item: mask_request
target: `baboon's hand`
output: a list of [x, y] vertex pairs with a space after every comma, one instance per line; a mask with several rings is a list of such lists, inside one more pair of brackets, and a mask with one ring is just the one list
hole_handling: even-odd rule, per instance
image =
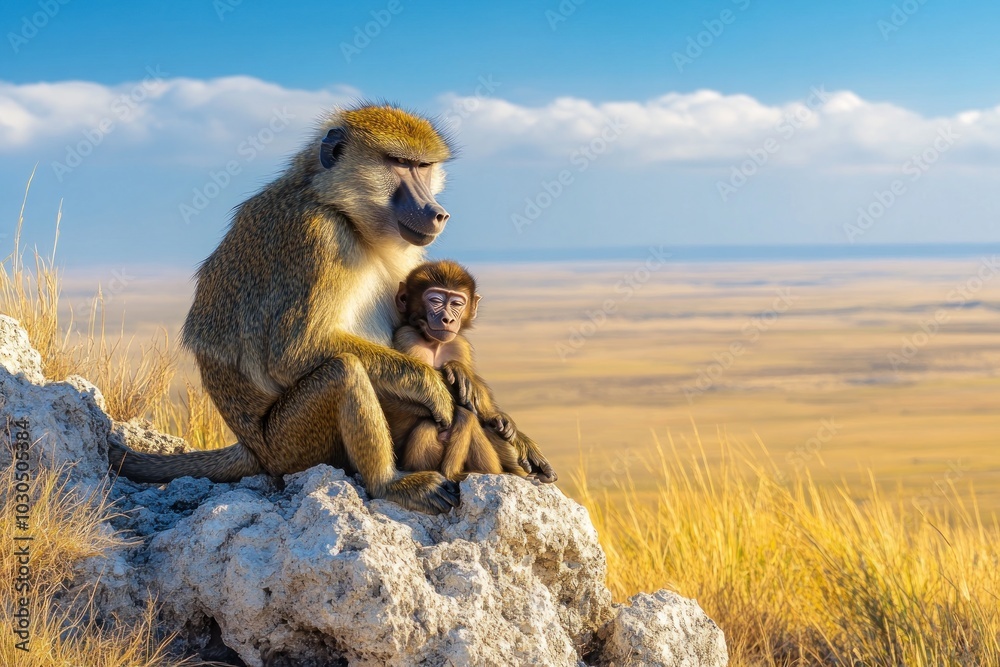
[[557, 481], [558, 476], [538, 447], [536, 443], [525, 436], [516, 437], [515, 444], [519, 457], [519, 463], [528, 474], [528, 477], [543, 483], [551, 483]]
[[513, 442], [517, 433], [517, 428], [511, 417], [505, 413], [498, 411], [496, 415], [489, 420], [488, 425], [492, 428], [505, 440], [509, 442]]
[[445, 380], [453, 389], [456, 403], [479, 415], [483, 407], [490, 404], [488, 389], [477, 377], [471, 369], [461, 362], [457, 361], [449, 361], [442, 366], [442, 373]]
[[529, 462], [531, 469], [528, 477], [536, 480], [542, 483], [553, 483], [558, 480], [558, 476], [552, 467], [545, 458], [539, 453], [537, 457], [529, 456]]
[[408, 509], [431, 514], [438, 514], [447, 512], [460, 503], [460, 489], [457, 483], [447, 479], [436, 471], [424, 471], [402, 475], [389, 485], [384, 497]]

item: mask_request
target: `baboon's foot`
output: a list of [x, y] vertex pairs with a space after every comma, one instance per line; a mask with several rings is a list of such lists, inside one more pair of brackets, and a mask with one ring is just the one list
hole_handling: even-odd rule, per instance
[[385, 499], [390, 500], [408, 509], [431, 514], [445, 513], [459, 504], [459, 485], [455, 482], [447, 479], [437, 471], [423, 471], [403, 475], [391, 483], [384, 495]]

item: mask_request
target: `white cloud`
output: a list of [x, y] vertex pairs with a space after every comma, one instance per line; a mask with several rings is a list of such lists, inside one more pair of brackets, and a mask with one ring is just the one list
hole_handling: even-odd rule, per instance
[[360, 93], [346, 86], [314, 91], [289, 89], [251, 77], [239, 76], [205, 80], [165, 77], [151, 67], [142, 80], [114, 86], [78, 81], [17, 85], [0, 82], [0, 153], [26, 152], [44, 159], [52, 155], [58, 159], [81, 143], [93, 145], [94, 150], [113, 150], [99, 145], [105, 142], [119, 151], [152, 146], [158, 161], [191, 164], [215, 164], [243, 140], [267, 127], [276, 113], [291, 119], [289, 130], [275, 137], [276, 149], [292, 150], [324, 109], [356, 99]]
[[633, 101], [596, 103], [576, 98], [560, 98], [543, 107], [524, 107], [502, 99], [445, 96], [446, 119], [450, 120], [468, 155], [475, 156], [531, 151], [565, 159], [600, 135], [609, 122], [625, 124], [614, 146], [615, 159], [626, 161], [710, 164], [748, 159], [750, 152], [770, 149], [773, 163], [843, 166], [894, 165], [931, 147], [941, 131], [949, 127], [957, 137], [951, 159], [978, 162], [1000, 158], [1000, 108], [966, 111], [950, 117], [929, 118], [893, 104], [869, 102], [848, 91], [808, 93], [802, 100], [784, 105], [767, 105], [747, 95], [724, 95], [714, 91], [704, 90], [686, 94], [670, 93], [646, 102]]
[[[769, 161], [785, 164], [842, 167], [892, 166], [932, 146], [943, 127], [959, 136], [947, 158], [950, 163], [995, 164], [1000, 154], [1000, 108], [969, 110], [947, 117], [929, 118], [896, 105], [866, 101], [849, 91], [830, 92], [822, 101], [807, 90], [801, 101], [771, 106], [746, 95], [727, 95], [703, 89], [692, 93], [670, 93], [648, 101], [593, 102], [573, 97], [557, 98], [547, 105], [530, 107], [493, 97], [441, 96], [439, 112], [454, 129], [466, 157], [515, 156], [519, 159], [564, 160], [600, 135], [609, 122], [624, 125], [614, 142], [613, 160], [632, 163], [728, 164], [747, 159], [750, 152], [778, 146]], [[232, 153], [235, 146], [267, 126], [277, 110], [292, 116], [295, 120], [275, 139], [274, 154], [291, 153], [324, 109], [361, 97], [358, 91], [344, 86], [321, 90], [297, 90], [245, 76], [200, 80], [162, 76], [151, 67], [141, 80], [114, 86], [78, 81], [18, 85], [0, 82], [0, 153], [29, 155], [41, 160], [59, 159], [88, 137], [100, 139], [100, 151], [150, 150], [160, 164], [214, 165]]]

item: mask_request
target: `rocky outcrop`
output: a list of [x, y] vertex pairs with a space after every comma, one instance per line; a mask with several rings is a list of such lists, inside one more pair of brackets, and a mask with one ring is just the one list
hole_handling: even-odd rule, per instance
[[637, 594], [630, 599], [628, 606], [619, 606], [613, 619], [600, 630], [600, 649], [596, 662], [611, 666], [620, 666], [637, 664], [685, 667], [725, 664], [727, 652], [723, 634], [694, 601], [667, 590], [661, 590], [653, 594]]
[[[113, 423], [103, 410], [103, 399], [96, 387], [80, 377], [72, 377], [64, 382], [46, 382], [42, 372], [40, 355], [29, 344], [27, 335], [14, 319], [0, 315], [0, 414], [3, 418], [4, 431], [10, 435], [12, 427], [19, 433], [26, 433], [31, 444], [31, 466], [65, 470], [73, 488], [89, 492], [103, 489], [107, 483], [107, 444]], [[5, 468], [12, 463], [12, 447], [0, 447], [0, 466]]]
[[[185, 477], [165, 485], [144, 485], [118, 478], [111, 487], [106, 470], [109, 438], [136, 448], [166, 452], [183, 450], [184, 443], [137, 423], [116, 424], [103, 412], [100, 393], [85, 381], [45, 382], [37, 358], [15, 321], [0, 316], [0, 411], [8, 424], [25, 418], [36, 441], [32, 464], [53, 467], [72, 461], [66, 472], [74, 488], [90, 493], [107, 491], [116, 504], [108, 526], [138, 537], [133, 546], [86, 561], [78, 568], [78, 583], [95, 586], [99, 610], [107, 618], [125, 622], [136, 617], [150, 596], [156, 597], [163, 633], [179, 632], [174, 649], [237, 664], [262, 665], [726, 665], [727, 659], [722, 633], [695, 603], [667, 591], [634, 597], [627, 606], [614, 605], [605, 584], [606, 562], [586, 510], [551, 485], [539, 485], [511, 476], [472, 476], [462, 484], [461, 505], [446, 515], [430, 516], [408, 511], [390, 502], [369, 499], [357, 480], [332, 467], [319, 466], [286, 478], [283, 490], [261, 475], [228, 485]], [[9, 448], [0, 447], [0, 461], [10, 461]]]

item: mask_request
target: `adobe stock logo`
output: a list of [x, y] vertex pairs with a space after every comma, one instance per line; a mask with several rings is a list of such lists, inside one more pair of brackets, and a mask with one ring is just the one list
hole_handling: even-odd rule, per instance
[[683, 386], [682, 391], [689, 404], [704, 393], [714, 390], [723, 377], [742, 356], [792, 307], [797, 298], [788, 287], [777, 289], [771, 307], [748, 319], [741, 328], [741, 338], [734, 340], [723, 350], [712, 353], [713, 360], [699, 370], [694, 381]]
[[40, 0], [37, 5], [40, 11], [33, 12], [30, 16], [26, 15], [22, 17], [22, 21], [19, 32], [8, 32], [7, 37], [12, 49], [15, 54], [19, 53], [22, 47], [39, 34], [60, 11], [62, 6], [66, 5], [72, 0]]
[[[575, 181], [574, 172], [567, 168], [561, 170], [550, 180], [543, 179], [539, 184], [539, 189], [534, 196], [524, 198], [525, 205], [521, 212], [511, 213], [511, 221], [518, 234], [523, 233], [524, 228], [533, 224], [542, 216], [543, 212], [551, 207], [555, 201], [563, 195]], [[569, 155], [569, 162], [580, 175], [591, 167], [592, 163], [607, 152], [628, 126], [620, 117], [607, 120], [599, 133], [586, 143], [580, 145]]]
[[179, 215], [187, 225], [211, 204], [233, 182], [234, 178], [243, 173], [243, 168], [251, 163], [275, 140], [277, 136], [288, 128], [296, 117], [285, 107], [272, 109], [272, 117], [255, 133], [248, 135], [236, 148], [237, 159], [230, 159], [221, 169], [209, 171], [207, 178], [201, 186], [192, 189], [192, 199], [179, 205]]
[[[910, 189], [908, 183], [900, 177], [892, 181], [885, 190], [875, 190], [869, 203], [857, 208], [857, 217], [854, 223], [845, 222], [842, 227], [848, 241], [853, 244], [860, 237], [867, 233]], [[913, 155], [900, 166], [901, 174], [908, 177], [909, 184], [916, 183], [934, 166], [943, 155], [952, 149], [961, 136], [954, 131], [949, 122], [940, 127], [934, 139], [922, 152]]]
[[778, 124], [774, 126], [773, 132], [759, 146], [746, 151], [747, 158], [739, 164], [731, 167], [729, 180], [725, 181], [720, 180], [716, 182], [716, 189], [722, 201], [726, 202], [743, 187], [770, 162], [771, 158], [781, 151], [785, 143], [793, 139], [797, 132], [811, 123], [822, 108], [831, 99], [831, 94], [826, 91], [824, 85], [812, 87], [810, 94], [803, 104], [786, 113]]
[[928, 0], [905, 0], [901, 3], [893, 4], [891, 13], [888, 19], [880, 19], [876, 25], [883, 37], [884, 41], [889, 41], [890, 37], [893, 33], [897, 32], [908, 22], [910, 18], [916, 14]]
[[59, 182], [63, 182], [64, 178], [83, 163], [85, 159], [95, 152], [105, 139], [121, 125], [129, 123], [138, 116], [140, 107], [150, 99], [160, 94], [165, 88], [165, 78], [170, 75], [162, 71], [159, 65], [146, 67], [147, 76], [127, 92], [115, 97], [109, 106], [109, 113], [103, 117], [93, 126], [82, 131], [80, 140], [65, 146], [65, 156], [63, 161], [54, 160], [51, 164], [54, 174]]
[[569, 334], [565, 341], [556, 343], [555, 348], [560, 360], [564, 362], [578, 351], [608, 323], [609, 319], [617, 313], [620, 306], [627, 302], [652, 279], [654, 273], [666, 266], [671, 254], [662, 246], [648, 248], [648, 257], [629, 272], [624, 274], [614, 286], [616, 297], [605, 299], [599, 308], [585, 311], [585, 320], [570, 328]]
[[[735, 23], [739, 15], [731, 9], [724, 9], [714, 18], [702, 21], [703, 30], [693, 35], [688, 36], [686, 46], [683, 52], [673, 51], [672, 59], [679, 72], [683, 73], [685, 68], [699, 58], [723, 35], [727, 27]], [[751, 0], [731, 0], [733, 4], [742, 12], [747, 10], [751, 4]]]
[[463, 122], [480, 109], [482, 103], [490, 97], [503, 83], [494, 80], [493, 74], [478, 77], [478, 84], [475, 89], [473, 95], [459, 98], [455, 100], [450, 109], [443, 114], [443, 119], [451, 131], [457, 130]]
[[404, 8], [400, 0], [390, 0], [384, 9], [371, 11], [370, 14], [373, 20], [367, 22], [362, 26], [355, 26], [353, 39], [351, 43], [341, 42], [339, 46], [345, 61], [349, 63], [373, 42], [392, 21], [394, 17], [402, 13]]
[[544, 15], [551, 30], [556, 31], [560, 23], [566, 22], [586, 0], [561, 0], [555, 11], [551, 9], [545, 11]]

